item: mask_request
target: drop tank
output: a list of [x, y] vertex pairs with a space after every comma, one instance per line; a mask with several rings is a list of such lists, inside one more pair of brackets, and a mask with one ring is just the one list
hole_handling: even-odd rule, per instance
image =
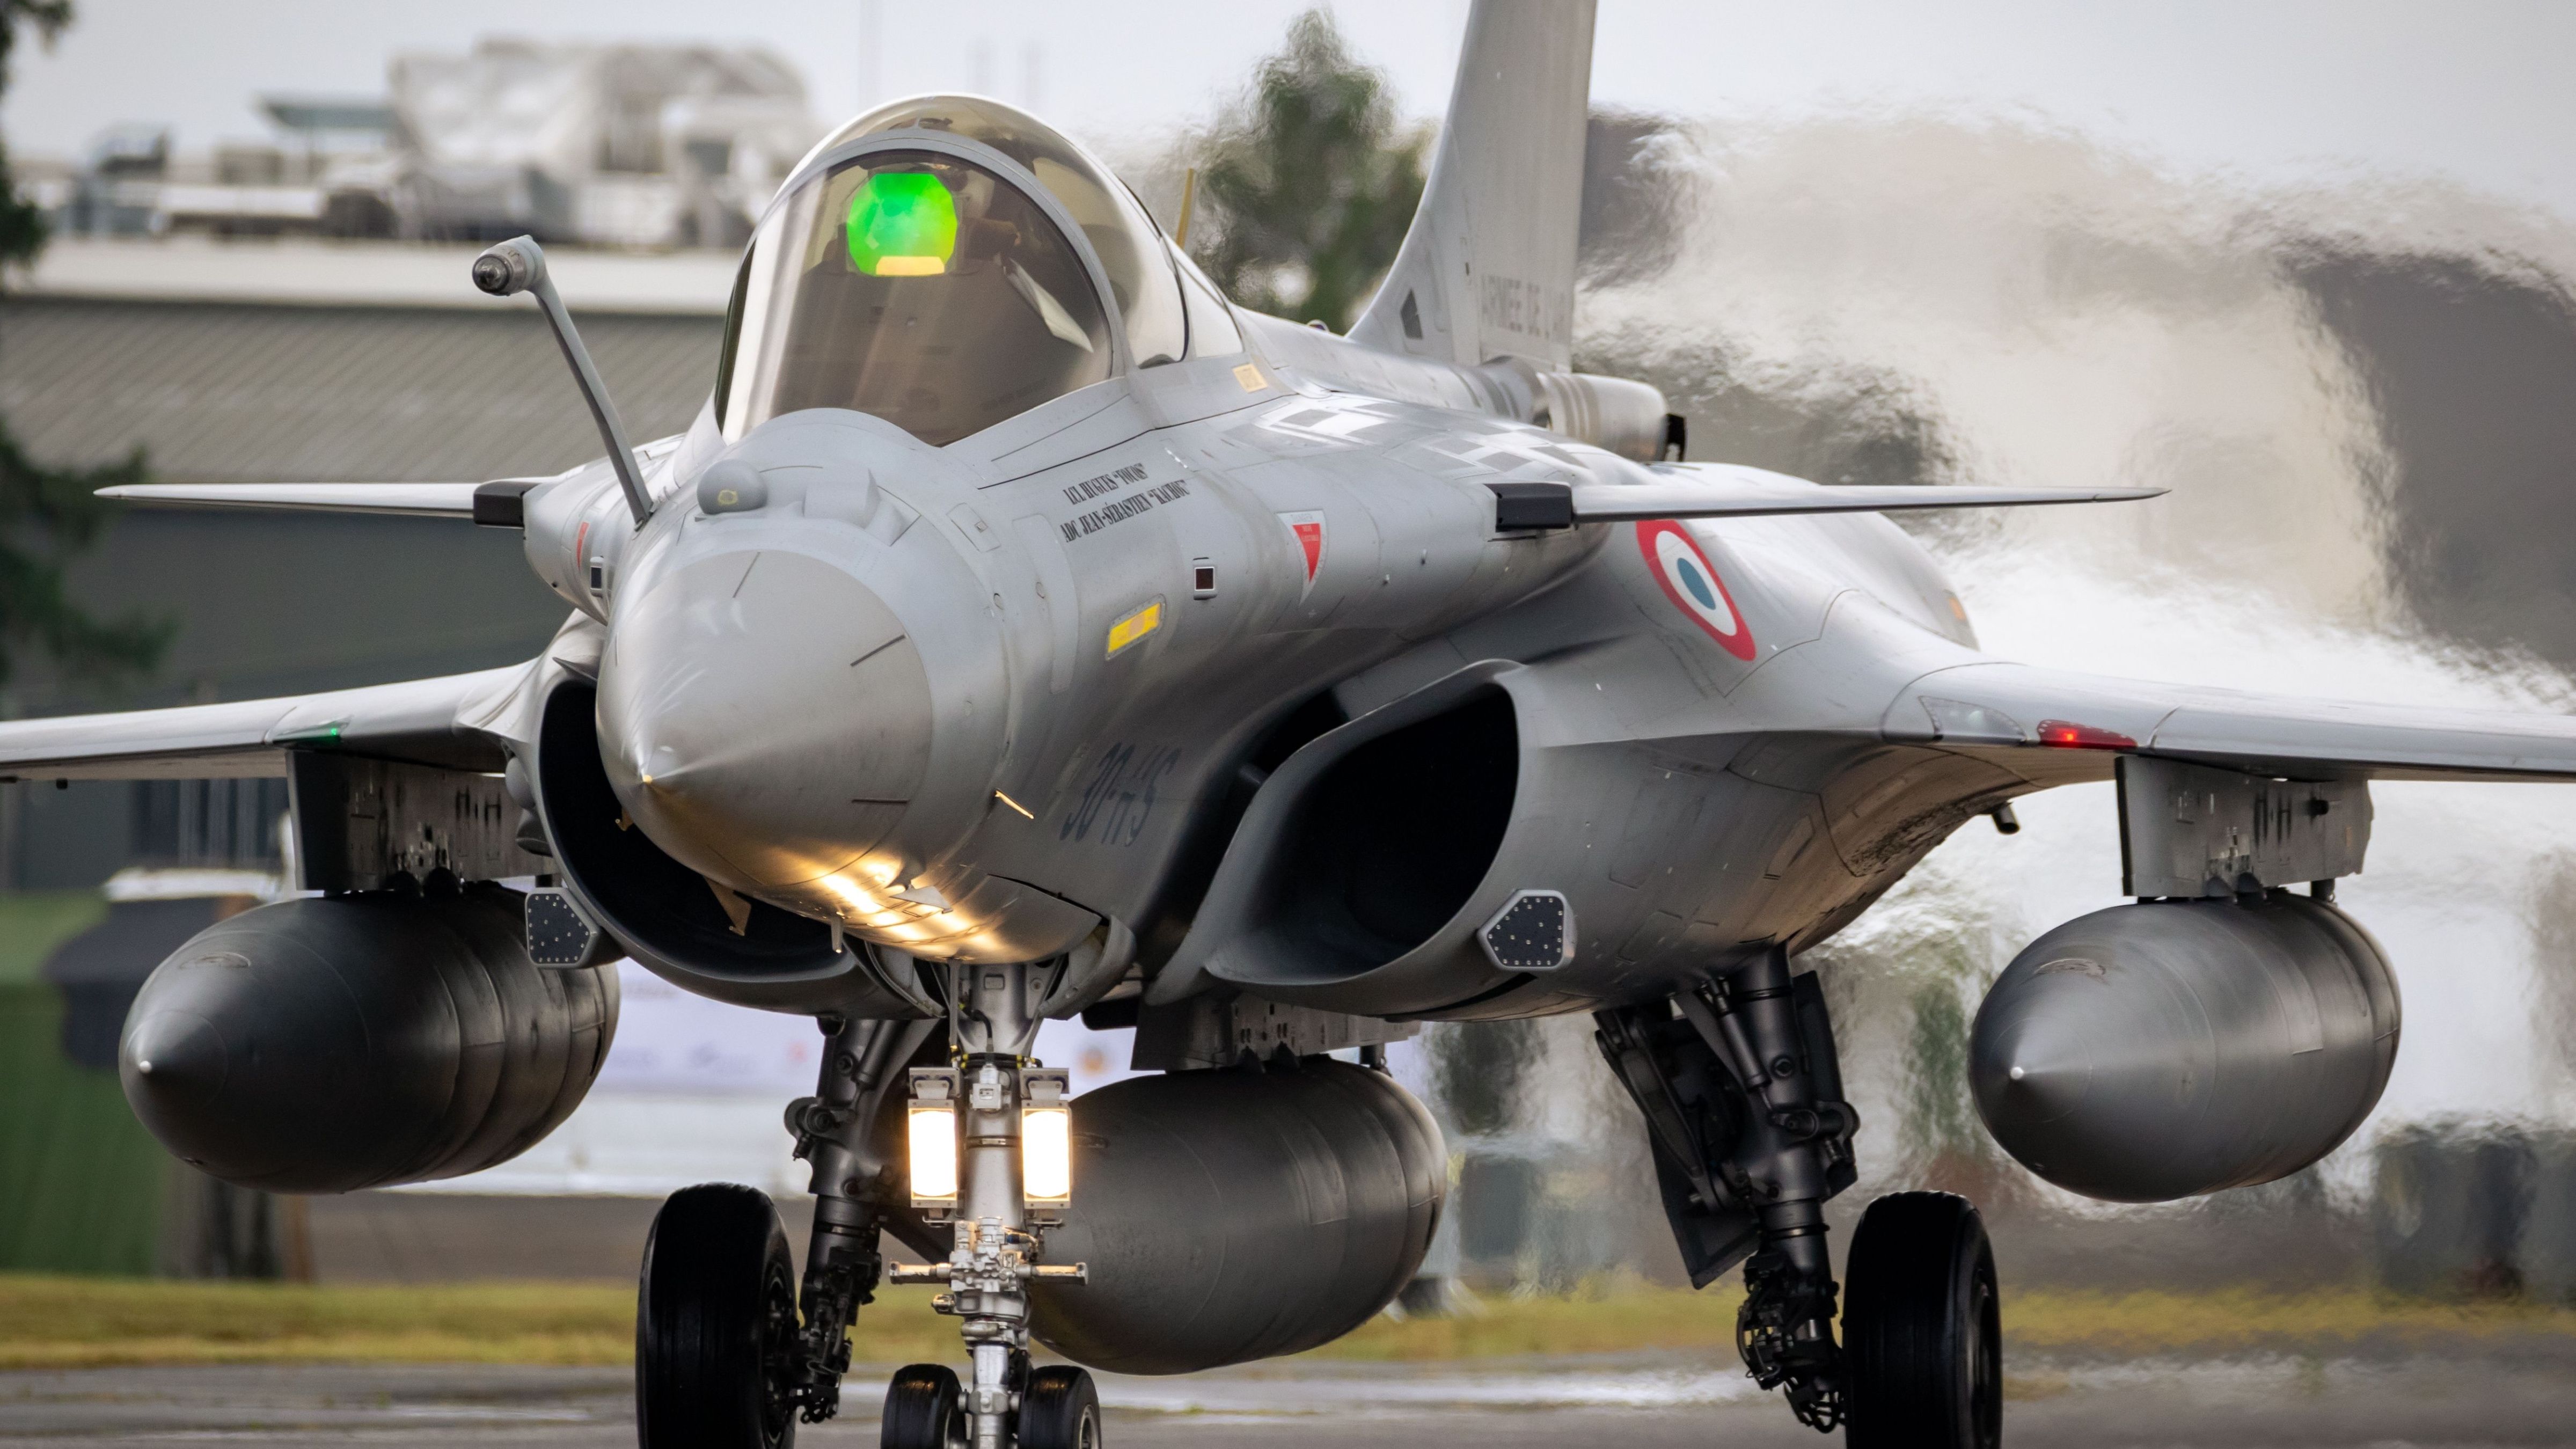
[[284, 900], [234, 916], [199, 933], [153, 971], [130, 1010], [119, 1051], [122, 1087], [138, 1118], [173, 1155], [228, 1183], [280, 1192], [335, 1193], [457, 1176], [499, 1164], [539, 1141], [577, 1107], [599, 1072], [614, 1033], [619, 998], [614, 965], [540, 970], [525, 953], [518, 893], [484, 885], [418, 897], [392, 893]]
[[2163, 1201], [2279, 1179], [2322, 1158], [2355, 1130], [2376, 1104], [2393, 1065], [2400, 1029], [2400, 1000], [2385, 953], [2367, 931], [2329, 903], [2277, 891], [2258, 899], [2139, 902], [2098, 911], [2059, 926], [2032, 943], [2005, 969], [1978, 1012], [1971, 1041], [1971, 1084], [1978, 1110], [1999, 1144], [2032, 1173], [2071, 1191], [2109, 1201]]
[[1412, 1277], [1427, 1250], [1445, 1194], [1447, 1163], [1439, 1129], [1421, 1104], [1385, 1073], [1320, 1058], [1281, 1068], [1198, 1071], [1132, 1079], [1084, 1094], [1073, 1103], [1074, 1199], [1068, 1221], [1046, 1234], [1047, 1261], [1090, 1265], [1087, 1287], [1034, 1286], [1032, 1331], [1047, 1346], [1090, 1367], [1128, 1373], [1181, 1373], [1302, 1351], [1338, 1338], [1380, 1311]]

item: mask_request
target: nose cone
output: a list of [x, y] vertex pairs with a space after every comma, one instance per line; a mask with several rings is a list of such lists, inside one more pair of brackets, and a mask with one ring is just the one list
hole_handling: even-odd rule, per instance
[[788, 887], [845, 869], [885, 841], [900, 826], [929, 766], [935, 708], [921, 655], [892, 608], [851, 574], [805, 554], [766, 550], [722, 553], [691, 562], [655, 581], [615, 623], [599, 677], [601, 746], [609, 779], [633, 821], [663, 849], [701, 873], [746, 889]]
[[205, 1017], [192, 1011], [158, 1010], [132, 1021], [121, 1044], [119, 1067], [122, 1086], [138, 1117], [162, 1129], [166, 1139], [187, 1141], [202, 1137], [219, 1116], [230, 1066], [228, 1050], [220, 1030]]
[[2101, 1183], [2111, 1177], [2130, 1104], [2126, 1086], [2137, 1044], [2121, 1041], [2122, 1029], [2137, 1030], [2117, 987], [2106, 982], [2103, 967], [2091, 961], [2073, 961], [2036, 974], [2020, 964], [2000, 978], [1977, 1015], [1971, 1035], [1969, 1074], [1974, 1105], [1997, 1142], [2028, 1168], [2058, 1184], [2102, 1197]]
[[2226, 1185], [2242, 1124], [2268, 1118], [2281, 1104], [2254, 1098], [2231, 1102], [2223, 1095], [2208, 1002], [2197, 998], [2174, 968], [2205, 943], [2190, 938], [2168, 953], [2173, 928], [2201, 925], [2178, 908], [2123, 906], [2072, 922], [2040, 938], [2002, 973], [1978, 1012], [1970, 1042], [1970, 1084], [1976, 1107], [1997, 1143], [2024, 1166], [2058, 1186], [2105, 1201], [2160, 1202]]
[[352, 1146], [406, 1135], [381, 1117], [352, 1124], [345, 1119], [377, 1105], [376, 1085], [386, 1074], [381, 1063], [350, 1059], [346, 1047], [369, 1036], [346, 985], [314, 951], [261, 932], [280, 913], [274, 905], [220, 921], [179, 948], [151, 974], [135, 998], [119, 1041], [119, 1083], [136, 1118], [171, 1154], [221, 1180], [278, 1191], [340, 1191], [366, 1182], [332, 1182], [328, 1175], [347, 1166]]
[[2019, 1138], [2080, 1111], [2093, 1081], [2096, 1053], [2090, 1037], [2091, 1019], [2079, 1013], [2084, 1003], [2071, 1003], [2073, 1010], [2028, 1009], [2036, 1003], [2006, 1000], [1993, 1023], [1981, 1021], [1972, 1039], [1972, 1082], [1977, 1104], [1997, 1136]]

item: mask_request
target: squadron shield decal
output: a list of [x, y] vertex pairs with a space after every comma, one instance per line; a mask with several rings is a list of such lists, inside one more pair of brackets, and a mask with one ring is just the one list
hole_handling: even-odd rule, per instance
[[1635, 525], [1640, 551], [1664, 594], [1729, 653], [1749, 662], [1757, 650], [1749, 629], [1716, 568], [1685, 529], [1671, 520], [1650, 520]]

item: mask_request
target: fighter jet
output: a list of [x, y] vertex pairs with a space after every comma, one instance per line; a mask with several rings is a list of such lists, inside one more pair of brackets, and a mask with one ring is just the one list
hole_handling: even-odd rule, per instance
[[[638, 1405], [646, 1445], [777, 1446], [837, 1410], [855, 1315], [883, 1281], [937, 1283], [963, 1364], [906, 1367], [885, 1390], [887, 1446], [1064, 1449], [1101, 1442], [1092, 1368], [1171, 1374], [1306, 1350], [1365, 1322], [1415, 1273], [1443, 1205], [1446, 1151], [1427, 1111], [1384, 1071], [1385, 1046], [1433, 1023], [1592, 1013], [1603, 1057], [1642, 1112], [1662, 1201], [1695, 1285], [1742, 1268], [1741, 1354], [1804, 1422], [1864, 1445], [1994, 1445], [2001, 1384], [1994, 1261], [1975, 1207], [1953, 1195], [1900, 1191], [1867, 1207], [1836, 1279], [1822, 1209], [1854, 1180], [1861, 1125], [1845, 1097], [1826, 1000], [1796, 958], [1847, 925], [1953, 831], [2053, 785], [2116, 780], [2127, 903], [2051, 930], [2006, 969], [1973, 1024], [1973, 1093], [1998, 1142], [2040, 1177], [2106, 1200], [2163, 1200], [2276, 1178], [2321, 1158], [2370, 1111], [2394, 1060], [2400, 1009], [2385, 953], [2332, 895], [2365, 861], [2375, 780], [2576, 778], [2576, 721], [2250, 695], [2035, 668], [1983, 654], [1954, 589], [1888, 512], [2138, 500], [2153, 492], [1827, 486], [1681, 455], [1692, 441], [1651, 386], [1570, 370], [1592, 8], [1570, 0], [1477, 0], [1421, 209], [1383, 286], [1346, 336], [1232, 305], [1093, 154], [1034, 117], [978, 96], [894, 101], [837, 128], [786, 179], [745, 250], [707, 403], [685, 434], [632, 447], [530, 240], [500, 244], [473, 263], [474, 285], [535, 297], [601, 430], [606, 456], [562, 475], [471, 483], [117, 488], [134, 503], [403, 512], [514, 530], [569, 617], [541, 656], [513, 668], [320, 695], [0, 725], [0, 768], [17, 779], [284, 775], [303, 894], [223, 921], [168, 958], [135, 1002], [119, 1059], [128, 1099], [170, 1150], [228, 1182], [328, 1193], [462, 1175], [523, 1151], [579, 1103], [614, 1035], [616, 955], [706, 998], [815, 1017], [827, 1042], [817, 1087], [785, 1114], [816, 1203], [801, 1274], [768, 1198], [738, 1185], [691, 1187], [661, 1208], [641, 1272]], [[1136, 1078], [1084, 1095], [1030, 1055], [1040, 1022], [1134, 1026]]]

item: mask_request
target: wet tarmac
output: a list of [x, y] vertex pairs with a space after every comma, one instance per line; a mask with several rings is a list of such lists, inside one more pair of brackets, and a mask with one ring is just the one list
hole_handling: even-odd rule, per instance
[[[1738, 1374], [1678, 1355], [1457, 1364], [1370, 1365], [1306, 1362], [1169, 1379], [1105, 1378], [1112, 1442], [1125, 1445], [1261, 1446], [1295, 1444], [1426, 1449], [1439, 1445], [1800, 1446], [1820, 1442]], [[2006, 1433], [2016, 1444], [2110, 1446], [2576, 1445], [2576, 1367], [2564, 1350], [2521, 1352], [2508, 1345], [2475, 1356], [2302, 1358], [2184, 1362], [2025, 1362], [2013, 1364]], [[242, 1447], [360, 1443], [601, 1448], [632, 1445], [631, 1376], [618, 1369], [381, 1365], [173, 1367], [0, 1374], [0, 1446], [108, 1446], [205, 1439]], [[798, 1435], [807, 1446], [876, 1444], [875, 1383], [854, 1373], [848, 1415]]]

